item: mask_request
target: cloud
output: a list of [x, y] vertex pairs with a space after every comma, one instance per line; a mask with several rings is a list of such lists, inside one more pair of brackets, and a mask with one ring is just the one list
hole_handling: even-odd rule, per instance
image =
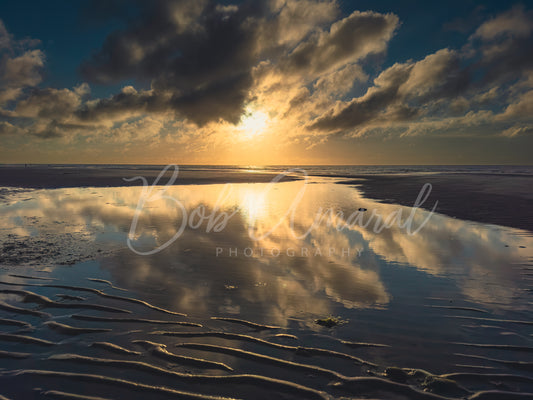
[[11, 135], [20, 133], [21, 129], [18, 127], [6, 121], [0, 121], [0, 136], [5, 135]]
[[0, 20], [0, 49], [10, 48], [11, 39], [12, 41], [11, 36], [8, 32], [6, 27], [2, 20]]
[[349, 16], [331, 25], [330, 30], [320, 32], [314, 35], [308, 40], [298, 45], [282, 62], [281, 70], [288, 73], [300, 73], [304, 72], [313, 76], [336, 69], [349, 63], [353, 63], [369, 55], [385, 51], [388, 43], [399, 23], [398, 17], [393, 14], [381, 14], [373, 12], [363, 12], [355, 11]]
[[533, 67], [533, 54], [530, 50], [533, 46], [533, 11], [525, 10], [523, 6], [515, 6], [510, 10], [482, 24], [470, 38], [464, 50], [468, 56], [478, 61], [474, 66], [484, 74], [481, 83], [485, 85], [494, 84], [508, 80], [517, 79]]
[[[42, 67], [44, 56], [38, 49], [9, 60], [6, 71], [18, 83], [16, 88], [9, 88], [0, 97], [10, 100], [23, 97], [9, 112], [14, 118], [34, 120], [27, 132], [45, 138], [59, 137], [62, 133], [75, 132], [88, 127], [110, 129], [144, 115], [173, 113], [176, 119], [183, 119], [202, 127], [222, 121], [238, 124], [248, 104], [261, 98], [260, 86], [266, 88], [264, 92], [287, 99], [287, 92], [304, 93], [306, 84], [312, 83], [311, 100], [320, 112], [326, 103], [348, 92], [355, 81], [366, 81], [367, 75], [357, 62], [372, 54], [384, 52], [399, 23], [396, 15], [357, 11], [336, 21], [340, 9], [335, 1], [307, 0], [286, 0], [246, 1], [238, 5], [222, 6], [210, 0], [196, 1], [171, 1], [139, 2], [132, 5], [139, 8], [138, 17], [128, 20], [124, 28], [111, 33], [98, 51], [83, 63], [80, 70], [88, 80], [98, 83], [132, 81], [145, 89], [127, 86], [117, 93], [106, 98], [89, 99], [90, 89], [86, 83], [72, 89], [38, 88], [41, 79], [37, 67]], [[273, 86], [267, 83], [269, 74], [276, 77], [278, 83]], [[289, 108], [297, 106], [297, 100], [289, 98]], [[115, 18], [116, 6], [106, 10]], [[22, 87], [31, 89], [22, 96]], [[3, 37], [13, 40], [6, 31]]]
[[[470, 121], [469, 115], [484, 115], [481, 120], [477, 120], [476, 124], [487, 124], [487, 132], [502, 132], [517, 120], [522, 120], [522, 126], [530, 126], [533, 100], [530, 81], [533, 74], [533, 54], [529, 51], [533, 46], [533, 14], [522, 7], [516, 7], [482, 24], [469, 39], [461, 51], [447, 48], [441, 49], [418, 61], [409, 61], [391, 66], [380, 73], [363, 95], [346, 101], [339, 101], [307, 125], [311, 130], [357, 136], [385, 128], [408, 132], [423, 132], [452, 131], [448, 127], [457, 126], [458, 117], [464, 114], [463, 122]], [[521, 128], [520, 132], [528, 131]]]
[[505, 119], [511, 117], [516, 117], [533, 118], [533, 90], [530, 90], [520, 95], [516, 102], [509, 104], [503, 113], [498, 117], [501, 119]]
[[41, 50], [28, 48], [38, 43], [38, 41], [26, 40], [14, 40], [12, 36], [8, 33], [3, 22], [0, 19], [0, 107], [21, 97], [25, 88], [34, 86], [40, 83], [42, 79], [41, 75], [41, 71], [44, 66], [45, 59], [44, 54]]
[[408, 78], [400, 87], [398, 93], [399, 97], [414, 98], [418, 98], [423, 101], [433, 98], [438, 97], [452, 96], [463, 92], [469, 83], [468, 71], [461, 68], [459, 55], [455, 51], [445, 48], [427, 56], [421, 61], [414, 63]]
[[[95, 53], [88, 56], [79, 69], [84, 78], [91, 83], [124, 85], [122, 89], [107, 97], [93, 99], [88, 82], [67, 89], [43, 87], [41, 74], [46, 57], [33, 40], [15, 40], [0, 21], [0, 123], [3, 136], [26, 133], [34, 137], [117, 142], [159, 140], [178, 142], [185, 136], [190, 149], [207, 149], [239, 142], [242, 133], [238, 125], [250, 108], [269, 117], [263, 135], [270, 137], [272, 147], [304, 142], [307, 148], [326, 144], [331, 136], [462, 134], [491, 134], [513, 137], [530, 132], [533, 77], [533, 13], [523, 7], [515, 7], [482, 23], [459, 48], [445, 47], [417, 59], [381, 66], [375, 63], [375, 55], [384, 55], [401, 24], [397, 15], [370, 11], [357, 11], [343, 15], [337, 2], [332, 0], [275, 0], [247, 1], [222, 5], [210, 0], [163, 1], [126, 3], [122, 0], [115, 0], [108, 4], [100, 3], [98, 18], [119, 18], [122, 7], [129, 5], [131, 10]], [[179, 129], [170, 127], [173, 122]]]
[[12, 58], [6, 58], [2, 66], [3, 74], [2, 79], [9, 82], [9, 85], [25, 87], [37, 85], [41, 80], [40, 70], [44, 65], [44, 54], [39, 50], [32, 50], [26, 52], [20, 56]]
[[165, 96], [161, 93], [156, 93], [152, 90], [142, 90], [138, 91], [132, 86], [126, 86], [118, 93], [108, 98], [91, 100], [86, 102], [74, 111], [75, 116], [80, 120], [88, 123], [109, 122], [124, 120], [132, 116], [143, 114], [147, 112], [155, 112], [164, 108], [164, 104], [168, 102], [169, 96]]
[[[367, 90], [366, 94], [362, 96], [345, 103], [338, 103], [334, 108], [324, 115], [321, 116], [311, 124], [310, 128], [329, 131], [345, 129], [350, 129], [372, 121], [385, 112], [389, 106], [393, 105], [398, 98], [398, 93], [400, 86], [406, 82], [413, 67], [411, 64], [396, 64], [381, 73], [374, 81], [374, 85]], [[398, 118], [407, 117], [409, 113], [404, 112], [400, 112], [395, 116]], [[391, 117], [395, 114], [392, 108]]]
[[63, 136], [66, 131], [70, 130], [70, 126], [65, 124], [60, 123], [54, 120], [49, 122], [39, 121], [33, 124], [30, 128], [28, 132], [29, 134], [45, 139], [57, 138]]
[[235, 124], [239, 122], [246, 104], [253, 99], [255, 79], [253, 73], [263, 60], [281, 75], [296, 75], [296, 79], [316, 79], [325, 73], [332, 73], [371, 54], [383, 52], [399, 23], [397, 15], [371, 12], [355, 12], [323, 30], [320, 25], [330, 22], [337, 12], [335, 1], [293, 1], [284, 2], [274, 1], [246, 2], [230, 7], [220, 7], [211, 2], [157, 2], [145, 12], [143, 18], [122, 31], [117, 31], [108, 37], [101, 50], [82, 66], [82, 71], [88, 79], [100, 82], [118, 81], [130, 78], [150, 82], [151, 89], [138, 95], [131, 94], [126, 98], [121, 94], [81, 111], [82, 118], [98, 118], [100, 113], [107, 114], [120, 110], [165, 112], [171, 110], [200, 126], [222, 119]]
[[465, 91], [469, 84], [467, 71], [461, 68], [458, 54], [454, 50], [442, 49], [417, 62], [398, 63], [385, 70], [375, 78], [374, 85], [367, 90], [366, 94], [336, 107], [317, 119], [311, 126], [312, 129], [337, 130], [354, 128], [369, 122], [379, 122], [385, 120], [391, 123], [401, 121], [409, 121], [424, 113], [423, 105], [438, 99], [451, 98]]
[[22, 117], [32, 117], [50, 119], [61, 119], [70, 117], [82, 104], [82, 97], [78, 92], [68, 89], [62, 89], [46, 88], [44, 89], [36, 88], [32, 90], [27, 98], [18, 102], [15, 109], [16, 113]]
[[527, 126], [515, 125], [503, 131], [500, 135], [511, 138], [519, 136], [529, 135], [533, 135], [533, 127], [531, 126]]
[[504, 35], [519, 37], [526, 37], [530, 35], [533, 29], [531, 24], [530, 13], [526, 13], [522, 5], [514, 7], [510, 10], [480, 25], [473, 35], [472, 38], [480, 38], [483, 40], [491, 40]]
[[261, 49], [275, 49], [279, 47], [292, 46], [296, 45], [312, 32], [330, 23], [336, 19], [339, 13], [338, 7], [336, 1], [292, 0], [276, 0], [270, 2], [270, 12], [277, 18], [267, 18], [262, 21], [259, 27], [259, 34], [262, 40], [258, 43]]
[[[265, 11], [264, 2], [248, 2], [229, 8], [217, 7], [215, 2], [189, 0], [180, 2], [156, 1], [145, 4], [141, 19], [133, 22], [125, 30], [113, 32], [106, 40], [101, 50], [81, 66], [82, 72], [87, 79], [97, 82], [104, 83], [133, 78], [141, 82], [150, 82], [151, 89], [136, 97], [131, 93], [127, 98], [133, 109], [156, 106], [163, 109], [172, 110], [200, 125], [221, 119], [237, 123], [252, 84], [251, 70], [257, 61], [257, 25], [254, 20], [261, 18]], [[103, 101], [95, 110], [103, 110], [105, 106], [116, 108], [112, 100], [120, 102], [119, 108], [124, 108], [126, 97], [117, 94], [117, 97]], [[205, 108], [201, 107], [202, 102], [207, 103]], [[162, 97], [169, 101], [161, 102]], [[221, 106], [212, 108], [216, 103]]]
[[335, 97], [347, 94], [355, 82], [364, 82], [368, 79], [368, 75], [364, 71], [360, 65], [356, 64], [350, 64], [329, 74], [323, 74], [314, 82], [313, 87], [314, 91], [329, 96]]

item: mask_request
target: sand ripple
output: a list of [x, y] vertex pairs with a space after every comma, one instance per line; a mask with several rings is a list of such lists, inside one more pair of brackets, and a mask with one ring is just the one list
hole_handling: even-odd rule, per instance
[[[439, 375], [422, 370], [383, 365], [381, 353], [395, 350], [393, 346], [377, 343], [340, 340], [333, 335], [311, 335], [313, 344], [298, 331], [236, 318], [216, 317], [207, 320], [190, 317], [176, 311], [163, 308], [132, 296], [117, 296], [96, 288], [55, 283], [35, 283], [38, 277], [11, 274], [13, 278], [26, 280], [19, 282], [0, 282], [0, 292], [9, 297], [0, 301], [0, 324], [11, 331], [0, 333], [0, 361], [5, 360], [0, 369], [0, 392], [10, 398], [28, 398], [39, 394], [42, 398], [92, 400], [164, 398], [195, 399], [233, 399], [268, 400], [277, 398], [315, 400], [359, 398], [433, 400], [533, 399], [533, 363], [521, 358], [533, 351], [529, 345], [451, 342], [445, 344], [453, 347], [455, 356], [477, 360], [480, 365], [455, 365], [473, 372], [456, 372]], [[473, 317], [467, 315], [448, 315], [453, 318], [466, 318], [479, 328], [488, 322], [529, 325], [531, 321]], [[478, 313], [487, 311], [468, 307], [433, 307], [450, 311]], [[125, 290], [114, 286], [112, 282], [95, 278], [87, 278], [94, 285], [106, 284], [110, 290]], [[482, 350], [510, 356], [467, 354], [466, 350]], [[67, 290], [73, 294], [50, 294], [51, 289]], [[32, 330], [31, 336], [20, 334], [21, 329]], [[127, 317], [115, 317], [108, 314], [127, 313]], [[77, 313], [64, 315], [66, 309]], [[85, 293], [85, 297], [77, 296], [77, 292]], [[43, 307], [52, 314], [42, 312]]]

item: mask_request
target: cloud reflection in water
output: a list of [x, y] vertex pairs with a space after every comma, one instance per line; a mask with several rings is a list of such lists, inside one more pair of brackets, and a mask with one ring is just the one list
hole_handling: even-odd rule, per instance
[[[380, 269], [398, 264], [409, 266], [425, 273], [424, 285], [432, 285], [432, 277], [446, 277], [454, 280], [457, 292], [452, 294], [494, 309], [516, 307], [515, 300], [521, 289], [519, 273], [510, 266], [531, 253], [532, 237], [516, 236], [520, 231], [468, 222], [434, 214], [418, 234], [411, 235], [397, 225], [375, 234], [371, 224], [365, 228], [357, 225], [340, 231], [323, 221], [304, 238], [300, 236], [312, 227], [320, 208], [343, 212], [345, 217], [362, 207], [385, 216], [401, 209], [405, 218], [411, 213], [409, 208], [363, 199], [355, 188], [331, 183], [307, 184], [303, 198], [296, 207], [292, 226], [288, 217], [284, 218], [304, 182], [299, 181], [273, 185], [255, 184], [173, 186], [166, 193], [172, 199], [161, 199], [147, 205], [140, 214], [134, 244], [139, 249], [146, 251], [162, 245], [172, 237], [185, 218], [176, 201], [181, 202], [188, 216], [201, 206], [205, 214], [226, 212], [235, 214], [221, 232], [207, 232], [208, 220], [191, 229], [189, 225], [178, 239], [161, 252], [148, 256], [137, 255], [126, 247], [126, 239], [140, 194], [139, 187], [62, 189], [31, 192], [32, 200], [24, 201], [20, 196], [1, 209], [5, 225], [2, 236], [11, 231], [20, 236], [46, 232], [58, 235], [75, 232], [83, 233], [85, 238], [79, 245], [107, 244], [115, 248], [112, 256], [102, 258], [101, 265], [110, 271], [118, 284], [140, 292], [148, 292], [170, 306], [193, 315], [239, 314], [246, 310], [275, 324], [286, 325], [291, 318], [309, 324], [309, 315], [327, 315], [337, 308], [386, 308], [390, 303], [394, 282], [384, 282]], [[415, 229], [427, 216], [427, 211], [417, 210], [414, 221]], [[248, 232], [251, 225], [257, 237], [275, 227], [270, 234], [260, 240], [253, 240]], [[35, 217], [39, 222], [28, 229], [26, 217]], [[518, 243], [529, 244], [518, 252]]]

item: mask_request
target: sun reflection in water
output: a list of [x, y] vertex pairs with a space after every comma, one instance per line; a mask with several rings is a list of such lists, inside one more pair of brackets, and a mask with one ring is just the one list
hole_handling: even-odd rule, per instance
[[266, 202], [267, 193], [266, 193], [258, 188], [253, 189], [248, 187], [247, 190], [243, 194], [243, 199], [241, 203], [241, 209], [243, 213], [247, 218], [249, 223], [253, 224], [259, 219], [263, 219], [267, 212], [267, 200]]

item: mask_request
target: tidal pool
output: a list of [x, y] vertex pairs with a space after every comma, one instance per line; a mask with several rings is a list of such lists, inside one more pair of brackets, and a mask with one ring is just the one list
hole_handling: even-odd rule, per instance
[[[27, 335], [54, 343], [48, 346], [7, 339], [0, 341], [0, 349], [10, 354], [26, 352], [29, 356], [0, 358], [0, 368], [27, 371], [18, 376], [3, 374], [7, 395], [34, 388], [20, 388], [20, 381], [36, 382], [34, 387], [76, 389], [76, 377], [32, 375], [28, 370], [74, 371], [149, 383], [138, 364], [131, 372], [120, 373], [100, 360], [106, 371], [93, 367], [98, 361], [69, 359], [61, 353], [92, 358], [137, 360], [182, 373], [205, 371], [217, 376], [248, 373], [264, 377], [287, 380], [337, 398], [350, 393], [350, 384], [329, 386], [330, 381], [343, 381], [322, 371], [236, 355], [220, 348], [232, 348], [337, 372], [348, 377], [376, 377], [454, 398], [483, 389], [531, 390], [531, 382], [507, 383], [500, 388], [480, 378], [488, 373], [521, 375], [532, 366], [533, 237], [531, 232], [459, 220], [420, 209], [376, 202], [363, 197], [357, 188], [336, 183], [334, 178], [312, 178], [305, 180], [271, 184], [251, 184], [158, 186], [145, 193], [141, 187], [48, 189], [8, 193], [0, 207], [0, 245], [3, 249], [0, 299], [6, 307], [0, 310], [0, 318], [25, 322], [32, 328], [0, 322], [1, 331], [9, 335], [27, 329]], [[230, 387], [213, 382], [191, 388], [179, 382], [177, 389], [213, 395], [258, 395], [254, 386]], [[427, 383], [440, 374], [472, 372], [464, 392]], [[167, 344], [167, 352], [224, 364], [228, 370], [162, 357], [153, 343]], [[289, 348], [320, 348], [368, 361], [362, 365], [349, 358], [293, 350]], [[433, 375], [396, 377], [391, 367], [429, 371]], [[227, 338], [221, 333], [246, 335], [281, 345], [269, 346], [243, 338]], [[110, 353], [109, 347], [89, 346], [96, 342], [111, 343], [134, 353]], [[119, 396], [129, 389], [112, 382], [97, 381]], [[337, 317], [340, 325], [329, 328], [316, 324], [318, 318]], [[43, 311], [47, 316], [28, 315], [8, 306]], [[171, 386], [173, 381], [160, 372], [156, 385]], [[400, 399], [401, 389], [378, 386]], [[90, 331], [70, 332], [54, 323]], [[74, 305], [98, 305], [124, 311], [108, 310]], [[24, 291], [44, 296], [49, 300], [37, 300]], [[368, 394], [378, 391], [369, 383]], [[182, 333], [182, 337], [171, 336], [170, 331]], [[294, 397], [306, 397], [296, 390]], [[188, 346], [174, 347], [185, 341]]]

